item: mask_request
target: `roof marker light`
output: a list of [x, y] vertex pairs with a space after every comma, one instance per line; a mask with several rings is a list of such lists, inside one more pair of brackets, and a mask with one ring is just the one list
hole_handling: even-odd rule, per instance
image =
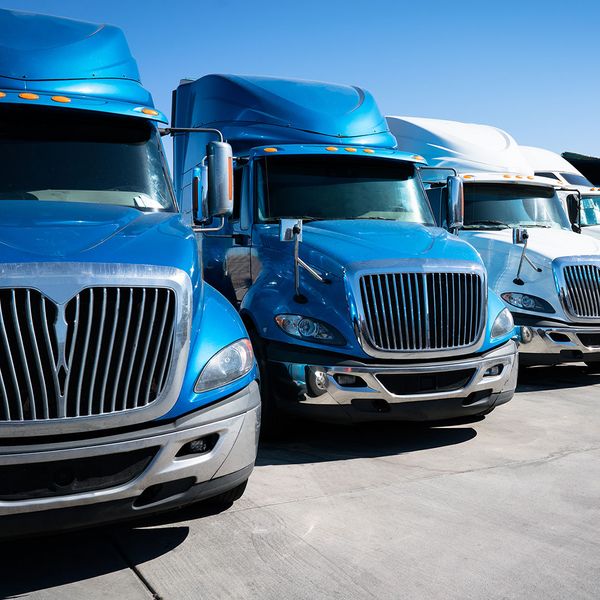
[[528, 178], [526, 179], [532, 180], [536, 177], [530, 175], [526, 177]]
[[347, 147], [343, 149], [346, 151], [349, 152], [357, 152], [357, 148]]
[[523, 179], [523, 176], [521, 175], [516, 175], [515, 178], [518, 179]]
[[327, 151], [334, 152], [338, 151], [338, 148], [333, 146], [329, 146], [325, 148]]
[[141, 112], [147, 115], [156, 116], [160, 113], [157, 110], [149, 108], [143, 108], [142, 107]]
[[364, 154], [365, 153], [372, 154], [375, 152], [373, 149], [365, 148], [367, 149], [363, 149]]
[[411, 157], [415, 160], [419, 161], [423, 161], [425, 159], [422, 156], [418, 155], [414, 155]]
[[39, 95], [33, 93], [23, 92], [25, 93], [20, 93], [19, 96], [20, 98], [28, 100], [34, 100], [39, 99]]
[[509, 178], [513, 177], [509, 174], [504, 174], [503, 177], [508, 179]]
[[268, 148], [264, 148], [264, 152], [271, 153], [277, 152], [278, 150], [277, 148], [271, 147], [266, 147]]
[[60, 103], [70, 103], [71, 101], [71, 99], [67, 97], [63, 96], [52, 96], [51, 99], [52, 101]]
[[470, 179], [474, 178], [474, 176], [470, 174], [467, 174], [463, 175], [463, 178], [466, 179]]
[[0, 92], [0, 98], [6, 97], [6, 93], [2, 92]]

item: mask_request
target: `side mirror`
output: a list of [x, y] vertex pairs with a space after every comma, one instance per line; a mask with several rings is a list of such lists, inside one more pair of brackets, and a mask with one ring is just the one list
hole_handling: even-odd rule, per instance
[[526, 228], [515, 228], [512, 230], [513, 238], [512, 240], [514, 245], [523, 244], [528, 240], [529, 236], [528, 232]]
[[566, 205], [568, 217], [571, 224], [572, 230], [578, 233], [582, 232], [581, 231], [581, 207], [580, 196], [573, 194], [569, 194], [566, 198]]
[[452, 231], [462, 228], [464, 220], [464, 193], [463, 182], [458, 176], [451, 176], [447, 178], [448, 200], [448, 229]]
[[302, 240], [302, 220], [296, 219], [281, 219], [280, 222], [279, 237], [280, 241], [291, 242], [297, 239], [300, 243]]
[[207, 146], [208, 183], [207, 198], [207, 218], [219, 217], [224, 218], [232, 214], [233, 210], [233, 153], [232, 148], [228, 143], [222, 142], [210, 142]]

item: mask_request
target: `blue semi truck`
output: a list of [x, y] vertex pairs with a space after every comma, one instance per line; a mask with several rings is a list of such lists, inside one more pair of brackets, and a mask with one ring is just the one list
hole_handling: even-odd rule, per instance
[[[235, 305], [249, 330], [262, 375], [263, 425], [276, 426], [280, 410], [329, 421], [434, 420], [484, 414], [512, 398], [516, 384], [517, 360], [512, 318], [498, 297], [488, 289], [486, 271], [475, 249], [435, 225], [419, 173], [426, 166], [422, 157], [395, 150], [396, 142], [370, 93], [357, 87], [259, 77], [209, 75], [194, 81], [183, 80], [173, 95], [172, 124], [179, 129], [174, 141], [174, 177], [176, 194], [184, 212], [200, 218], [206, 214], [207, 169], [206, 144], [214, 134], [189, 131], [198, 128], [214, 128], [223, 134], [234, 150], [235, 197], [232, 213], [214, 223], [215, 230], [202, 238], [204, 278]], [[456, 228], [461, 224], [462, 182], [456, 177], [449, 177]]]
[[[169, 509], [209, 497], [226, 504], [240, 497], [255, 462], [261, 408], [256, 364], [242, 320], [221, 294], [203, 281], [198, 248], [203, 231], [183, 214], [174, 196], [160, 138], [159, 124], [167, 121], [144, 88], [122, 32], [113, 27], [0, 10], [0, 314], [0, 536], [7, 536], [114, 520]], [[230, 165], [218, 146], [209, 174], [215, 182], [228, 180]], [[212, 209], [231, 202], [231, 185], [216, 187], [209, 199]]]

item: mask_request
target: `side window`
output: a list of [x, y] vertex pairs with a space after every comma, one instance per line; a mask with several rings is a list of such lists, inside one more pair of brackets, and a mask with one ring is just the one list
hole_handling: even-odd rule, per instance
[[230, 220], [235, 221], [239, 221], [240, 215], [242, 196], [243, 191], [242, 188], [242, 183], [243, 167], [237, 167], [234, 171], [234, 195], [233, 212], [231, 216], [230, 215]]

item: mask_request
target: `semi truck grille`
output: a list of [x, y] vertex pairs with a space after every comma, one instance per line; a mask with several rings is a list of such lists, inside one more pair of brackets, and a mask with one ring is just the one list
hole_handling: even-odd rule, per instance
[[475, 343], [480, 336], [484, 321], [485, 307], [483, 280], [478, 274], [466, 273], [388, 273], [364, 275], [360, 280], [360, 289], [365, 318], [367, 339], [370, 345], [378, 350], [389, 351], [417, 351], [454, 349], [469, 346]]
[[0, 289], [0, 421], [30, 421], [82, 417], [115, 413], [149, 405], [159, 397], [167, 380], [172, 352], [176, 317], [174, 290], [165, 288], [127, 287], [91, 287], [82, 290], [64, 305], [57, 305], [36, 290], [19, 288]]
[[564, 280], [566, 285], [564, 292], [567, 310], [575, 317], [588, 318], [600, 318], [600, 266], [589, 264], [578, 264], [563, 267]]

